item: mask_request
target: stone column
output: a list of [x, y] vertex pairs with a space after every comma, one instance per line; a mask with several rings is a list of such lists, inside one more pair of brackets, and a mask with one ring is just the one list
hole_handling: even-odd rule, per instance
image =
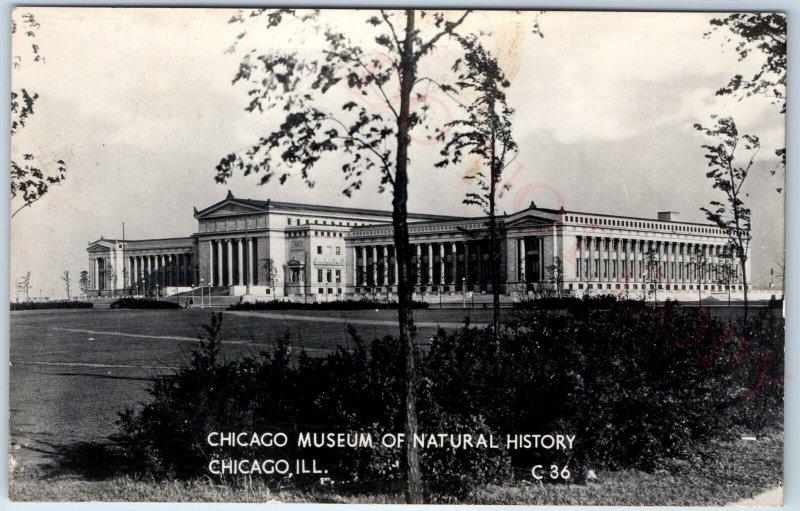
[[421, 255], [421, 244], [415, 244], [416, 252], [415, 270], [416, 272], [416, 284], [417, 286], [421, 285], [421, 270], [422, 266]]
[[223, 251], [222, 240], [217, 240], [217, 259], [218, 279], [216, 285], [220, 286], [224, 286], [223, 257]]
[[439, 255], [440, 259], [439, 263], [439, 270], [440, 276], [439, 283], [442, 287], [445, 283], [445, 273], [446, 268], [445, 253], [445, 245], [442, 241], [439, 244]]
[[353, 283], [354, 286], [359, 286], [360, 284], [358, 277], [358, 247], [353, 245], [352, 249], [353, 263], [352, 267]]
[[452, 242], [451, 245], [451, 279], [452, 282], [456, 287], [459, 283], [457, 267], [458, 269], [457, 261], [458, 263], [458, 253], [457, 246], [456, 242]]
[[640, 246], [636, 239], [632, 239], [630, 240], [632, 255], [633, 253], [633, 262], [632, 279], [634, 282], [638, 282], [638, 278], [640, 275], [638, 264], [639, 259], [638, 250]]
[[253, 268], [253, 240], [249, 238], [247, 240], [247, 279], [248, 285], [252, 286], [254, 283], [253, 277], [254, 273]]
[[469, 268], [469, 244], [468, 240], [463, 241], [464, 251], [464, 281], [468, 286], [471, 282]]
[[227, 247], [227, 257], [228, 277], [226, 283], [226, 285], [230, 286], [234, 284], [233, 259], [233, 239], [226, 239]]
[[208, 286], [214, 286], [214, 241], [209, 240], [208, 244], [209, 248], [209, 253], [208, 274]]
[[390, 286], [389, 279], [389, 266], [388, 249], [388, 245], [382, 245], [383, 270], [383, 286]]
[[237, 238], [237, 249], [238, 255], [237, 259], [238, 267], [238, 285], [244, 285], [244, 269], [243, 258], [244, 260], [243, 253], [243, 243], [241, 238]]
[[519, 277], [520, 282], [526, 282], [526, 255], [525, 238], [518, 238], [517, 245], [518, 243], [518, 266], [520, 274]]
[[362, 255], [362, 286], [368, 286], [368, 280], [367, 275], [368, 277], [367, 254], [367, 249], [366, 245], [361, 247]]
[[431, 285], [434, 283], [433, 274], [433, 244], [429, 242], [427, 245], [428, 253], [428, 284]]
[[378, 285], [378, 257], [377, 246], [373, 244], [372, 249], [372, 267], [373, 285], [377, 287]]

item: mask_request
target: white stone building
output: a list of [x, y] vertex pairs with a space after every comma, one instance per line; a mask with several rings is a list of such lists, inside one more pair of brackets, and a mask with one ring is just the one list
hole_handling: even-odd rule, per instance
[[[397, 290], [397, 269], [390, 212], [334, 206], [325, 206], [235, 198], [230, 192], [224, 200], [194, 213], [198, 231], [188, 237], [146, 240], [99, 240], [89, 244], [88, 251], [93, 294], [170, 295], [200, 287], [220, 295], [322, 300], [362, 296], [391, 297]], [[512, 300], [531, 296], [605, 294], [643, 297], [658, 292], [658, 298], [697, 299], [718, 293], [740, 295], [743, 287], [738, 262], [727, 256], [725, 234], [714, 225], [678, 221], [675, 212], [660, 212], [656, 219], [627, 217], [531, 207], [499, 219], [499, 234], [502, 292]], [[470, 296], [490, 293], [490, 250], [486, 217], [466, 218], [424, 214], [408, 214], [410, 240], [417, 269], [416, 294], [421, 299]]]

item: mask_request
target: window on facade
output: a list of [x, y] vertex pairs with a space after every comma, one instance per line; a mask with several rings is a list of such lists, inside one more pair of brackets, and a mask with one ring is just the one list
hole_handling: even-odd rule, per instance
[[322, 254], [322, 246], [317, 246], [317, 254]]
[[335, 281], [337, 284], [341, 283], [341, 270], [337, 269], [336, 271], [335, 269]]
[[335, 250], [335, 254], [337, 255], [341, 255], [341, 247], [337, 246]]
[[323, 271], [322, 269], [318, 269], [317, 272], [317, 278], [318, 282], [322, 282], [323, 280]]
[[291, 218], [287, 218], [287, 225], [292, 225], [292, 220]]

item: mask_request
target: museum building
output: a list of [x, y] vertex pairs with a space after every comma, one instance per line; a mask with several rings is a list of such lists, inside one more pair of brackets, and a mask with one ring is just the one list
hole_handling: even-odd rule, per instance
[[[198, 231], [188, 237], [144, 240], [99, 239], [88, 246], [91, 287], [94, 296], [127, 295], [166, 296], [202, 289], [217, 295], [314, 300], [343, 299], [363, 296], [391, 298], [397, 290], [397, 260], [394, 248], [391, 211], [235, 198], [230, 192], [224, 200], [194, 213]], [[668, 297], [692, 299], [702, 295], [743, 291], [738, 263], [726, 252], [727, 236], [715, 225], [678, 221], [676, 212], [661, 212], [653, 219], [540, 208], [532, 203], [529, 208], [498, 218], [502, 293], [511, 299], [553, 295], [616, 294], [639, 298], [656, 291], [660, 300]], [[417, 299], [459, 299], [491, 292], [491, 257], [486, 217], [461, 217], [408, 213], [409, 234], [416, 274], [415, 291]]]

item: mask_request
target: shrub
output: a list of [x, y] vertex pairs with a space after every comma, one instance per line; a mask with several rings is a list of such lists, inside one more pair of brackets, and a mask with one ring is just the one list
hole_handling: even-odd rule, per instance
[[[356, 300], [337, 300], [325, 302], [315, 302], [307, 303], [285, 300], [256, 301], [256, 302], [233, 304], [229, 306], [229, 310], [351, 310], [374, 309], [397, 309], [398, 305], [397, 302], [382, 300], [375, 300], [364, 298]], [[414, 308], [428, 308], [429, 304], [425, 302], [418, 302], [414, 301], [411, 306]]]
[[140, 298], [125, 297], [116, 300], [109, 305], [113, 309], [119, 308], [132, 309], [179, 309], [182, 307], [177, 303], [168, 301]]
[[10, 311], [21, 310], [31, 310], [54, 309], [72, 309], [93, 308], [93, 302], [70, 300], [58, 300], [56, 301], [51, 301], [35, 302], [31, 301], [23, 302], [10, 302]]
[[[656, 469], [660, 459], [689, 459], [704, 441], [732, 434], [741, 429], [757, 430], [782, 420], [783, 322], [767, 315], [753, 319], [742, 335], [736, 332], [741, 326], [713, 320], [695, 308], [684, 309], [672, 303], [660, 309], [619, 303], [606, 310], [583, 308], [571, 315], [535, 310], [519, 310], [501, 334], [466, 326], [450, 333], [440, 330], [427, 351], [418, 353], [418, 415], [420, 432], [491, 434], [504, 440], [505, 433], [560, 433], [576, 435], [576, 449], [564, 451], [485, 449], [421, 449], [421, 467], [429, 495], [459, 496], [481, 484], [510, 481], [513, 468], [544, 464], [569, 465], [574, 480], [580, 481], [588, 468], [621, 468]], [[291, 435], [300, 432], [402, 432], [403, 362], [399, 345], [391, 336], [365, 343], [352, 328], [353, 349], [340, 348], [321, 359], [294, 352], [288, 333], [273, 350], [236, 361], [224, 361], [219, 358], [218, 339], [221, 315], [215, 315], [189, 365], [170, 376], [157, 378], [150, 387], [151, 401], [140, 411], [121, 414], [118, 445], [132, 469], [158, 477], [193, 477], [205, 475], [210, 457], [253, 457], [245, 449], [211, 449], [205, 442], [209, 431], [283, 431]], [[400, 450], [380, 447], [373, 449], [318, 449], [313, 455], [343, 490], [357, 486], [360, 491], [402, 485], [403, 457]], [[259, 449], [259, 456], [303, 457], [294, 446], [280, 451]], [[317, 482], [312, 476], [292, 479], [300, 486]]]

